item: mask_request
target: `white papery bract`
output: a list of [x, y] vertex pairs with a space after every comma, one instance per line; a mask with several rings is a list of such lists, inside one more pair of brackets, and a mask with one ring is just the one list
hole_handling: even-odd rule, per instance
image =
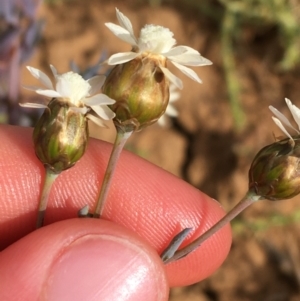
[[[174, 47], [177, 41], [173, 38], [174, 34], [167, 28], [156, 25], [146, 25], [141, 29], [139, 38], [136, 38], [133, 31], [132, 25], [129, 19], [116, 8], [116, 13], [120, 26], [113, 23], [105, 23], [106, 26], [120, 39], [132, 45], [132, 51], [114, 54], [106, 62], [110, 65], [116, 65], [128, 62], [141, 55], [145, 56], [147, 53], [165, 57], [169, 61], [182, 72], [189, 77], [197, 82], [201, 83], [201, 81], [197, 74], [191, 69], [185, 66], [203, 66], [212, 64], [212, 62], [201, 56], [197, 50], [187, 46], [178, 46]], [[183, 85], [181, 80], [169, 71], [166, 67], [160, 66], [160, 68], [166, 77], [178, 88], [182, 89]]]
[[291, 101], [289, 99], [285, 98], [286, 103], [292, 115], [294, 120], [296, 123], [298, 127], [298, 129], [296, 129], [284, 115], [275, 108], [273, 106], [269, 106], [269, 108], [276, 117], [272, 117], [276, 125], [280, 128], [282, 132], [292, 140], [293, 140], [292, 136], [287, 130], [285, 127], [286, 126], [294, 131], [299, 135], [300, 133], [300, 110], [297, 106], [293, 105]]
[[[41, 82], [45, 88], [32, 86], [25, 86], [24, 88], [35, 91], [38, 94], [51, 98], [58, 98], [62, 99], [69, 104], [70, 108], [77, 112], [81, 113], [98, 125], [106, 127], [102, 120], [110, 120], [116, 115], [111, 111], [107, 105], [112, 105], [116, 101], [99, 92], [104, 82], [106, 77], [102, 75], [97, 75], [85, 81], [80, 75], [71, 71], [63, 74], [59, 74], [53, 65], [50, 65], [54, 78], [55, 82], [54, 86], [48, 75], [37, 69], [29, 66], [27, 68], [31, 74]], [[24, 103], [20, 106], [32, 108], [46, 108], [47, 104], [31, 103]], [[96, 113], [97, 117], [89, 113], [91, 109]]]

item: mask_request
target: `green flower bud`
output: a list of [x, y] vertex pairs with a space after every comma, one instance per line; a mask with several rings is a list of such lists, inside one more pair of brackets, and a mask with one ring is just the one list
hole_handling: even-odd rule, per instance
[[114, 121], [117, 126], [130, 127], [134, 130], [139, 130], [152, 124], [158, 120], [163, 114], [167, 107], [169, 99], [169, 81], [161, 70], [159, 66], [166, 67], [166, 58], [160, 55], [148, 54], [141, 55], [130, 61], [120, 65], [116, 65], [108, 76], [103, 87], [103, 93], [117, 102], [109, 107], [116, 113]]
[[34, 129], [33, 136], [34, 145], [36, 154], [39, 159], [44, 165], [55, 173], [58, 173], [71, 167], [83, 156], [87, 145], [88, 133], [87, 119], [83, 114], [74, 110], [74, 105], [71, 109], [70, 105], [66, 99], [58, 98], [53, 98], [49, 103]]
[[262, 198], [273, 200], [279, 200], [291, 198], [300, 193], [300, 136], [292, 139], [288, 138], [274, 143], [263, 148], [256, 156], [253, 161], [249, 171], [249, 190], [254, 192]]

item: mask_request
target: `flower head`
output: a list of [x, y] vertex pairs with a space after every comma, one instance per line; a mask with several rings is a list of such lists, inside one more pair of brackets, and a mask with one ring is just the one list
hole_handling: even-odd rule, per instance
[[63, 98], [52, 98], [34, 128], [33, 135], [34, 148], [37, 156], [42, 163], [53, 172], [58, 174], [64, 170], [71, 168], [84, 155], [88, 141], [88, 125], [87, 118], [79, 112], [73, 110]]
[[292, 103], [289, 99], [285, 98], [286, 103], [294, 119], [298, 126], [298, 129], [296, 129], [284, 115], [275, 108], [273, 106], [269, 106], [269, 108], [276, 117], [272, 117], [272, 118], [276, 124], [286, 136], [287, 136], [293, 141], [294, 139], [286, 129], [285, 126], [295, 131], [299, 136], [300, 132], [300, 109], [294, 105]]
[[[105, 126], [101, 119], [108, 120], [114, 118], [115, 114], [109, 109], [107, 105], [111, 105], [115, 103], [115, 101], [104, 94], [98, 93], [105, 80], [105, 76], [100, 75], [92, 77], [88, 80], [84, 80], [80, 75], [71, 71], [63, 74], [58, 74], [54, 66], [50, 65], [55, 81], [55, 86], [46, 74], [35, 68], [27, 66], [27, 68], [33, 76], [39, 80], [46, 88], [28, 86], [24, 88], [35, 91], [38, 94], [53, 98], [57, 98], [67, 103], [71, 109], [82, 114], [100, 126]], [[20, 106], [35, 108], [46, 108], [48, 105], [33, 103], [25, 103]], [[91, 109], [97, 114], [98, 118], [89, 113]]]
[[119, 127], [122, 127], [124, 131], [138, 131], [156, 122], [166, 110], [169, 100], [169, 81], [164, 75], [158, 66], [160, 60], [147, 56], [143, 58], [138, 57], [129, 62], [115, 66], [109, 74], [102, 88], [103, 92], [111, 98], [115, 99], [116, 103], [110, 107], [116, 115], [114, 119], [114, 124]]
[[258, 196], [265, 199], [272, 200], [279, 200], [288, 199], [293, 197], [300, 193], [300, 138], [296, 136], [293, 140], [286, 138], [276, 142], [261, 149], [255, 157], [251, 165], [249, 172], [249, 190], [254, 192]]
[[[273, 200], [280, 200], [290, 198], [300, 193], [300, 139], [299, 135], [300, 133], [289, 121], [285, 116], [272, 106], [268, 106], [276, 117], [272, 117], [277, 126], [279, 127], [288, 138], [276, 142], [263, 148], [255, 157], [251, 165], [249, 172], [249, 190], [253, 191], [262, 198]], [[299, 128], [300, 128], [300, 109], [293, 105], [289, 99], [285, 99], [286, 102]], [[292, 137], [285, 127], [286, 126], [294, 130], [298, 133], [298, 137]]]
[[[106, 26], [120, 39], [132, 45], [132, 51], [130, 52], [118, 53], [111, 56], [106, 62], [110, 65], [116, 65], [128, 62], [140, 56], [145, 56], [148, 54], [159, 56], [171, 62], [182, 72], [192, 79], [200, 83], [201, 81], [197, 74], [191, 69], [185, 66], [203, 66], [213, 64], [209, 60], [201, 56], [199, 52], [194, 49], [187, 46], [178, 46], [174, 47], [176, 41], [173, 37], [173, 33], [167, 28], [155, 25], [147, 25], [142, 28], [139, 38], [135, 37], [130, 20], [117, 9], [116, 8], [116, 13], [120, 26], [112, 23], [105, 23]], [[173, 74], [164, 66], [160, 65], [161, 70], [167, 78], [179, 88], [182, 89], [182, 81]]]

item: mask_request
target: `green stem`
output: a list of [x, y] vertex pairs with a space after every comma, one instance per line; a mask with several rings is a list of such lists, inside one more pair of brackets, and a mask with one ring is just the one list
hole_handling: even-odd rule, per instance
[[251, 192], [248, 192], [244, 198], [232, 209], [220, 220], [213, 226], [203, 234], [191, 243], [176, 252], [175, 253], [173, 257], [164, 261], [165, 264], [175, 261], [187, 255], [198, 248], [202, 243], [222, 228], [240, 213], [245, 209], [251, 205], [251, 204], [260, 199], [260, 196], [258, 196]]
[[104, 177], [104, 178], [99, 195], [98, 199], [93, 216], [95, 218], [100, 218], [101, 215], [104, 208], [108, 193], [111, 183], [113, 176], [119, 157], [126, 142], [133, 132], [134, 131], [125, 131], [120, 127], [116, 127], [117, 131], [116, 139], [115, 140], [109, 161], [107, 167]]
[[45, 213], [46, 211], [47, 206], [50, 193], [53, 184], [59, 174], [53, 172], [48, 168], [46, 168], [45, 180], [44, 182], [42, 191], [39, 203], [38, 215], [37, 218], [36, 227], [37, 229], [43, 226]]

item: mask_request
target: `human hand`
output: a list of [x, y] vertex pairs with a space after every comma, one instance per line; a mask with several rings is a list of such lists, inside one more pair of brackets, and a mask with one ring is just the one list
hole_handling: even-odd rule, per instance
[[34, 154], [31, 136], [32, 129], [7, 126], [0, 126], [1, 145], [0, 150], [0, 215], [0, 247], [5, 250], [0, 254], [0, 300], [10, 301], [43, 300], [147, 300], [151, 301], [168, 300], [168, 287], [192, 284], [207, 277], [218, 268], [228, 254], [231, 242], [230, 226], [226, 226], [210, 238], [195, 251], [179, 261], [164, 266], [158, 256], [174, 236], [184, 228], [191, 227], [195, 229], [183, 244], [192, 241], [222, 217], [224, 212], [218, 203], [183, 181], [131, 153], [124, 151], [119, 161], [102, 219], [75, 219], [78, 210], [88, 203], [93, 208], [112, 145], [91, 139], [86, 154], [73, 168], [62, 173], [55, 182], [50, 197], [45, 220], [46, 226], [34, 232], [37, 207], [44, 168]]

